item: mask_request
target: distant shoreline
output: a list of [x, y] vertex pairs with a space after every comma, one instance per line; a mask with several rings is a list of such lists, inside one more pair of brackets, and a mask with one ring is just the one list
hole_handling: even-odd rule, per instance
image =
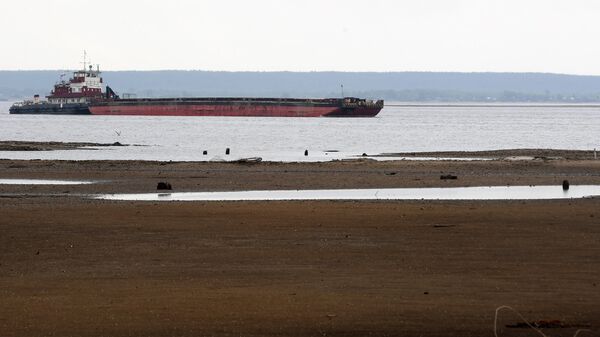
[[[262, 72], [189, 71], [165, 70], [161, 71], [107, 71], [103, 73], [105, 82], [119, 93], [133, 93], [140, 97], [191, 97], [195, 96], [218, 97], [332, 97], [349, 96], [384, 99], [390, 101], [423, 102], [494, 102], [585, 103], [600, 102], [600, 76], [589, 76], [537, 73], [461, 73], [427, 72]], [[11, 99], [46, 93], [59, 78], [62, 72], [57, 70], [6, 71], [0, 70], [0, 99]]]

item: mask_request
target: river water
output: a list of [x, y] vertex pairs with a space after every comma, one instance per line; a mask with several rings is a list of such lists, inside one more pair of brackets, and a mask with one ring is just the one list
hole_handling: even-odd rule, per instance
[[[354, 157], [364, 153], [373, 154], [401, 152], [442, 151], [467, 151], [526, 148], [544, 148], [590, 150], [600, 147], [600, 106], [466, 106], [459, 107], [437, 106], [387, 106], [376, 118], [270, 118], [218, 117], [174, 117], [8, 115], [10, 103], [0, 102], [0, 140], [112, 143], [116, 142], [140, 146], [114, 147], [82, 150], [31, 152], [0, 152], [0, 158], [21, 159], [70, 159], [74, 160], [95, 159], [199, 161], [210, 160], [231, 160], [248, 157], [258, 157], [272, 161], [318, 161]], [[225, 156], [225, 148], [231, 148], [231, 156]], [[304, 156], [304, 150], [309, 150], [309, 156]]]

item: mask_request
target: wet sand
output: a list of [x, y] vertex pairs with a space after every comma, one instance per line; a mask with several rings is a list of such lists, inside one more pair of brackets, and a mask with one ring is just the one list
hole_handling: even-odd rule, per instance
[[44, 142], [22, 141], [0, 141], [0, 151], [44, 151], [67, 150], [88, 149], [92, 147], [99, 147], [122, 146], [129, 146], [118, 142], [112, 143], [96, 143], [74, 142]]
[[[367, 161], [295, 164], [265, 163], [253, 164], [122, 162], [0, 161], [0, 178], [97, 179], [99, 184], [79, 186], [0, 186], [0, 336], [266, 336], [493, 336], [494, 309], [502, 305], [511, 305], [531, 321], [556, 320], [569, 327], [544, 330], [549, 336], [572, 336], [579, 327], [591, 328], [597, 336], [600, 326], [600, 198], [552, 201], [268, 202], [113, 202], [78, 198], [78, 193], [155, 192], [157, 181], [169, 181], [176, 191], [244, 190], [249, 189], [405, 187], [550, 184], [558, 186], [566, 178], [573, 184], [600, 184], [600, 160], [545, 160], [466, 162]], [[501, 336], [532, 336], [535, 332], [505, 326], [522, 322], [515, 314], [505, 311], [500, 314]], [[440, 180], [440, 174], [457, 174], [458, 180]]]

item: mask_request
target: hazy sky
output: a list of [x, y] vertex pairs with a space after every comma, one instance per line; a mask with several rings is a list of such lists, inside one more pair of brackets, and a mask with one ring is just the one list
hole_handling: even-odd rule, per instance
[[219, 70], [362, 71], [526, 71], [600, 75], [600, 1], [596, 0], [367, 0], [221, 0], [217, 1], [167, 0], [154, 1], [118, 0], [0, 0], [0, 34], [1, 38], [0, 69], [62, 69], [79, 67], [82, 51], [86, 48], [93, 62], [108, 70], [185, 69]]

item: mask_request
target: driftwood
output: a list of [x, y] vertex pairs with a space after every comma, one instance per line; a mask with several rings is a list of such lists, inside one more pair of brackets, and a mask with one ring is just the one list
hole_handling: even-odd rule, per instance
[[234, 163], [247, 164], [258, 163], [262, 161], [262, 158], [260, 157], [251, 157], [249, 158], [243, 158], [239, 159]]

